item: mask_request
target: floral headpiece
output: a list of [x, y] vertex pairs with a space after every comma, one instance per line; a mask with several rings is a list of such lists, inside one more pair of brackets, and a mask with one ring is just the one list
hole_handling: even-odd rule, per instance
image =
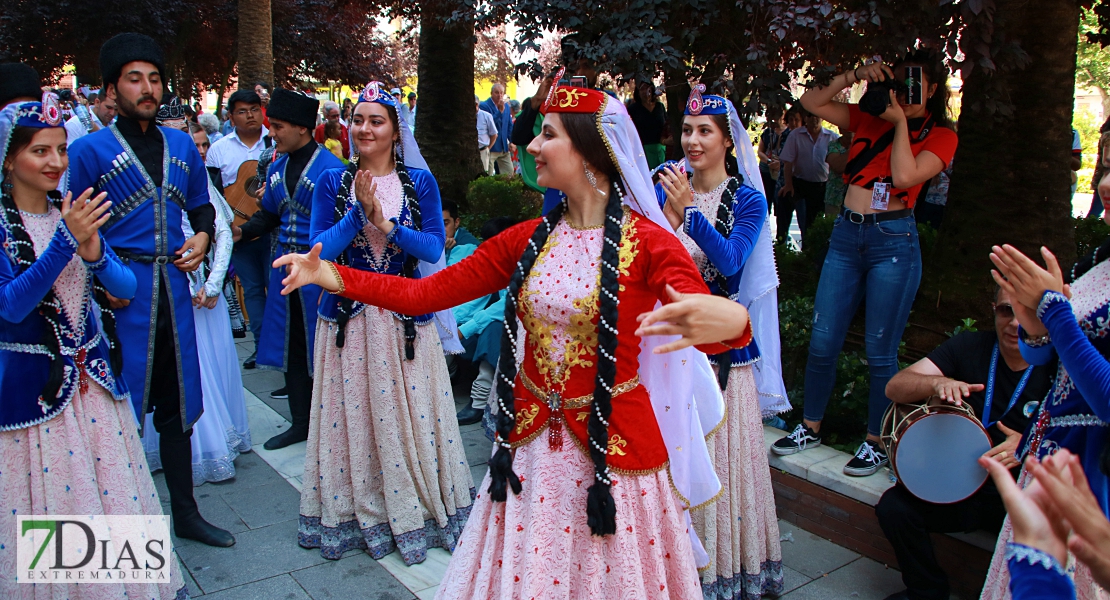
[[687, 102], [684, 114], [697, 116], [702, 114], [707, 115], [728, 114], [728, 102], [722, 97], [714, 95], [703, 95], [706, 89], [705, 85], [700, 83], [693, 86]]
[[358, 102], [375, 102], [393, 107], [394, 109], [398, 109], [396, 99], [384, 90], [382, 82], [376, 81], [371, 81], [360, 94], [358, 98]]

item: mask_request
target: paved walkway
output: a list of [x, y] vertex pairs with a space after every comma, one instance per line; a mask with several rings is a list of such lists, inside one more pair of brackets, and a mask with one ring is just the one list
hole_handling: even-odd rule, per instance
[[[236, 534], [237, 542], [233, 548], [212, 548], [191, 541], [174, 538], [175, 547], [183, 565], [191, 596], [214, 600], [295, 600], [356, 599], [392, 600], [433, 597], [450, 558], [446, 550], [431, 550], [425, 563], [407, 568], [395, 552], [378, 562], [359, 550], [350, 551], [337, 561], [323, 559], [318, 550], [305, 550], [296, 544], [300, 486], [303, 473], [304, 443], [270, 453], [260, 447], [271, 435], [288, 427], [288, 402], [270, 399], [269, 393], [283, 385], [282, 373], [253, 370], [242, 372], [255, 451], [240, 456], [236, 462], [236, 477], [228, 482], [198, 486], [194, 491], [204, 517]], [[899, 572], [813, 535], [785, 521], [780, 521], [787, 600], [842, 599], [880, 600], [903, 588]], [[484, 476], [491, 446], [477, 424], [461, 428], [467, 456], [476, 483]], [[154, 477], [162, 498], [168, 498], [161, 474]], [[249, 354], [250, 342], [239, 342], [240, 359]]]

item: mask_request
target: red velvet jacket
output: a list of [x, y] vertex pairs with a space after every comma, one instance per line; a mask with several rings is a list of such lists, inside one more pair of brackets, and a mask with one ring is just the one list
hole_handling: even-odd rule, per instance
[[[657, 299], [667, 304], [666, 283], [682, 293], [709, 293], [702, 278], [679, 239], [633, 211], [625, 223], [620, 253], [618, 344], [611, 418], [608, 463], [615, 472], [630, 474], [652, 473], [667, 464], [667, 453], [646, 388], [638, 380], [640, 340], [635, 334], [638, 315], [653, 310]], [[518, 224], [479, 246], [474, 254], [426, 279], [398, 278], [337, 266], [347, 298], [400, 313], [416, 315], [442, 310], [506, 288], [531, 235], [539, 223], [538, 219]], [[516, 426], [509, 437], [513, 447], [530, 442], [545, 430], [552, 415], [545, 398], [551, 386], [547, 374], [541, 374], [543, 359], [542, 345], [551, 341], [544, 333], [545, 323], [531, 314], [531, 305], [522, 294], [518, 315], [526, 328], [526, 356], [515, 384]], [[576, 443], [585, 452], [587, 439], [586, 428], [596, 377], [596, 308], [590, 312], [587, 298], [587, 327], [571, 327], [573, 336], [595, 350], [583, 353], [587, 360], [571, 361], [561, 413]], [[697, 346], [703, 352], [717, 354], [750, 342], [750, 327], [741, 338], [728, 343]]]

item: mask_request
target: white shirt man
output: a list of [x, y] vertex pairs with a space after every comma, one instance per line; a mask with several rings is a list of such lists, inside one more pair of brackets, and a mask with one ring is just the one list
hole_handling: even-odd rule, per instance
[[92, 103], [89, 107], [89, 116], [93, 126], [91, 132], [76, 114], [65, 122], [65, 126], [67, 138], [67, 145], [71, 145], [76, 140], [88, 134], [107, 126], [113, 122], [116, 115], [116, 104], [100, 91], [91, 96]]
[[490, 159], [490, 148], [497, 139], [498, 135], [496, 124], [491, 114], [478, 108], [479, 100], [475, 95], [475, 100], [477, 112], [477, 126], [479, 153], [479, 160], [481, 165], [488, 175], [494, 175], [493, 164]]
[[248, 147], [240, 138], [236, 129], [212, 145], [207, 154], [206, 166], [220, 169], [223, 184], [225, 188], [235, 183], [239, 169], [243, 162], [250, 160], [258, 160], [262, 151], [267, 147], [266, 142], [269, 131], [262, 126], [261, 134], [255, 143]]

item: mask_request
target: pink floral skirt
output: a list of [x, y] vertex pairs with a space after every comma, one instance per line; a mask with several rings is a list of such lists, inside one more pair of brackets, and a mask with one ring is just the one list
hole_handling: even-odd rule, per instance
[[765, 594], [779, 595], [783, 589], [783, 570], [777, 517], [764, 438], [759, 400], [752, 366], [732, 367], [724, 397], [727, 411], [725, 421], [709, 439], [708, 448], [723, 489], [717, 500], [691, 512], [692, 522], [712, 562], [701, 574], [705, 600], [756, 600]]
[[187, 594], [176, 558], [170, 556], [171, 570], [170, 582], [161, 585], [148, 583], [66, 585], [62, 584], [20, 584], [15, 580], [16, 566], [17, 515], [162, 515], [163, 511], [148, 469], [131, 402], [113, 400], [109, 393], [91, 381], [87, 395], [77, 393], [69, 405], [55, 417], [41, 424], [18, 430], [0, 432], [0, 598], [11, 599], [170, 599], [186, 598]]
[[[1008, 515], [1000, 532], [980, 600], [1011, 600], [1008, 562], [1005, 557], [1008, 543], [1013, 540], [1013, 529]], [[1076, 589], [1076, 600], [1110, 600], [1110, 594], [1095, 582], [1088, 568], [1069, 554], [1069, 564], [1065, 566], [1068, 573], [1072, 578]], [[1028, 482], [1028, 476], [1024, 466], [1018, 479], [1019, 487], [1024, 488]]]
[[522, 492], [503, 503], [491, 502], [487, 491], [490, 481], [488, 473], [481, 486], [474, 512], [460, 540], [436, 596], [437, 600], [514, 598], [573, 599], [583, 598], [632, 599], [700, 599], [701, 592], [684, 513], [671, 489], [667, 469], [640, 476], [615, 475], [612, 491], [616, 506], [617, 534], [604, 537], [593, 536], [587, 524], [586, 511], [587, 488], [593, 483], [593, 465], [577, 445], [566, 443], [560, 451], [551, 451], [544, 435], [515, 450], [514, 470], [522, 479]]
[[336, 324], [320, 319], [317, 324], [314, 381], [301, 503], [298, 543], [305, 548], [320, 548], [323, 557], [337, 560], [347, 550], [362, 548], [377, 560], [398, 549], [406, 564], [423, 563], [429, 546], [453, 550], [470, 512], [475, 492], [455, 414], [455, 406], [442, 348], [435, 325], [417, 326], [414, 361], [405, 360], [403, 325], [389, 312], [368, 306], [347, 323], [345, 347], [335, 347]]

